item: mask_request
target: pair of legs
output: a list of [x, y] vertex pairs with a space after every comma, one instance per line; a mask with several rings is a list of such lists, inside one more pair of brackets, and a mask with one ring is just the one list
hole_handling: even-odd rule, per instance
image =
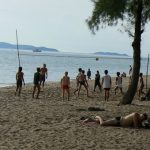
[[40, 86], [41, 84], [44, 89], [45, 80], [45, 76], [42, 76], [40, 82]]
[[94, 93], [97, 86], [98, 86], [101, 93], [101, 87], [100, 82], [95, 82], [94, 89]]
[[122, 95], [123, 94], [122, 89], [122, 87], [116, 86], [115, 89], [115, 94], [116, 96], [116, 92], [119, 88]]
[[79, 89], [79, 81], [77, 81], [76, 84], [76, 90], [72, 93], [76, 94], [76, 93]]
[[[20, 96], [21, 93], [21, 90], [22, 90], [22, 81], [17, 81], [17, 87], [16, 87], [15, 97], [17, 93], [18, 92], [18, 96]], [[18, 92], [19, 91], [19, 92]]]
[[105, 92], [105, 101], [108, 101], [109, 97], [109, 92], [110, 88], [104, 88]]
[[120, 121], [121, 117], [119, 117], [113, 118], [105, 121], [101, 118], [103, 117], [97, 116], [93, 119], [92, 118], [88, 118], [82, 121], [84, 122], [81, 123], [85, 124], [89, 122], [93, 122], [97, 124], [100, 124], [102, 126], [120, 126]]
[[88, 91], [88, 87], [85, 82], [83, 83], [79, 83], [78, 95], [78, 97], [81, 89], [82, 84], [84, 86], [87, 92], [87, 97], [89, 97]]
[[62, 91], [63, 100], [64, 100], [65, 90], [67, 93], [67, 97], [69, 101], [70, 93], [68, 85], [65, 89], [65, 87], [61, 87], [63, 88]]
[[36, 99], [40, 98], [39, 97], [40, 89], [40, 84], [35, 84], [33, 88], [32, 98], [34, 98], [35, 93], [36, 89], [38, 90], [37, 93]]
[[141, 97], [141, 94], [145, 94], [143, 91], [144, 86], [141, 86], [139, 89], [139, 97]]

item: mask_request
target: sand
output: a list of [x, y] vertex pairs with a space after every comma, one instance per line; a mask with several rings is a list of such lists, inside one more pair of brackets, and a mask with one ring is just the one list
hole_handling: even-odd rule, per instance
[[[40, 93], [40, 99], [32, 99], [32, 84], [26, 85], [23, 89], [22, 93], [20, 97], [14, 95], [15, 88], [14, 86], [10, 87], [0, 88], [0, 150], [108, 150], [113, 149], [128, 150], [132, 149], [141, 150], [150, 150], [150, 129], [137, 129], [131, 128], [113, 127], [89, 126], [81, 124], [80, 119], [83, 116], [93, 116], [100, 115], [105, 118], [110, 118], [116, 116], [125, 115], [132, 112], [137, 112], [142, 113], [147, 112], [150, 116], [150, 101], [139, 101], [138, 95], [136, 94], [132, 105], [118, 106], [119, 100], [122, 96], [118, 91], [117, 95], [114, 95], [114, 78], [113, 80], [113, 86], [111, 90], [110, 100], [107, 102], [104, 101], [104, 90], [100, 94], [97, 88], [95, 94], [93, 91], [93, 81], [89, 81], [90, 96], [91, 97], [87, 98], [85, 90], [82, 89], [81, 94], [79, 98], [72, 93], [75, 88], [75, 81], [71, 81], [71, 96], [69, 102], [66, 98], [63, 102], [61, 95], [60, 83], [54, 82], [47, 83], [43, 92]], [[89, 107], [99, 107], [105, 109], [105, 111], [88, 111], [87, 108]], [[123, 82], [124, 84], [123, 91], [126, 91], [128, 84], [128, 78], [125, 78]], [[150, 83], [150, 77], [149, 80]]]

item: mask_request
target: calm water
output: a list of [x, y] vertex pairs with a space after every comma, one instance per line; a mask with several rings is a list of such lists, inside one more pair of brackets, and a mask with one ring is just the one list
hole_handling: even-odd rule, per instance
[[[33, 81], [33, 75], [35, 71], [36, 73], [36, 67], [42, 67], [42, 66], [44, 62], [47, 66], [48, 70], [48, 81], [60, 81], [60, 80], [63, 75], [65, 71], [68, 71], [71, 79], [75, 79], [76, 76], [78, 72], [78, 68], [80, 67], [84, 69], [86, 72], [90, 67], [92, 74], [92, 78], [94, 78], [97, 69], [98, 71], [99, 69], [101, 76], [102, 76], [105, 69], [108, 69], [111, 76], [115, 76], [117, 71], [124, 72], [128, 73], [130, 63], [131, 65], [132, 63], [132, 59], [128, 59], [116, 58], [118, 59], [110, 58], [101, 58], [97, 61], [95, 60], [96, 56], [92, 54], [83, 54], [61, 53], [52, 53], [44, 52], [36, 53], [24, 51], [20, 51], [21, 66], [23, 67], [23, 71], [25, 75], [24, 78], [26, 83], [32, 83]], [[18, 67], [18, 62], [17, 51], [15, 50], [0, 50], [0, 80], [0, 87], [15, 84], [15, 77]], [[141, 72], [143, 72], [143, 74], [146, 74], [147, 59], [142, 59], [141, 64]]]

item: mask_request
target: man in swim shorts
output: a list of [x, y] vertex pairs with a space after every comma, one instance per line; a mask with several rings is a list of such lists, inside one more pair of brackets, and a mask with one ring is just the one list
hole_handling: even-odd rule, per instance
[[47, 79], [48, 75], [48, 69], [46, 68], [46, 64], [43, 64], [43, 66], [40, 70], [40, 86], [42, 84], [43, 89], [44, 88], [44, 84], [46, 79]]
[[84, 86], [85, 90], [86, 88], [87, 93], [87, 97], [89, 97], [88, 88], [88, 83], [86, 78], [85, 71], [83, 69], [82, 72], [79, 78], [79, 84], [78, 95], [78, 97], [82, 86]]
[[39, 97], [40, 89], [40, 68], [37, 68], [37, 72], [35, 73], [34, 74], [34, 85], [33, 89], [32, 98], [34, 98], [34, 96], [36, 89], [38, 90], [37, 93], [36, 99], [40, 98]]
[[[25, 86], [24, 77], [24, 73], [22, 71], [22, 67], [20, 67], [19, 66], [18, 71], [16, 74], [16, 85], [17, 85], [15, 94], [16, 96], [17, 92], [18, 92], [18, 96], [20, 96], [22, 88], [22, 82], [23, 82]], [[18, 91], [19, 90], [19, 93]]]
[[105, 91], [105, 101], [108, 101], [109, 97], [109, 93], [111, 86], [111, 78], [109, 74], [108, 76], [108, 70], [105, 70], [105, 72], [104, 70], [105, 76], [102, 77], [102, 84]]
[[61, 85], [63, 98], [64, 101], [64, 97], [65, 91], [66, 91], [68, 95], [68, 99], [69, 101], [70, 93], [69, 89], [70, 85], [70, 77], [68, 76], [68, 72], [65, 72], [65, 74], [61, 80]]

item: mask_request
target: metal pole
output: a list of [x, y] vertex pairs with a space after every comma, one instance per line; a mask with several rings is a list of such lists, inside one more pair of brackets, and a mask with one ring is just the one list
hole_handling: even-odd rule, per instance
[[20, 57], [18, 44], [18, 40], [17, 29], [16, 31], [16, 35], [17, 47], [18, 56], [19, 68], [20, 66]]

